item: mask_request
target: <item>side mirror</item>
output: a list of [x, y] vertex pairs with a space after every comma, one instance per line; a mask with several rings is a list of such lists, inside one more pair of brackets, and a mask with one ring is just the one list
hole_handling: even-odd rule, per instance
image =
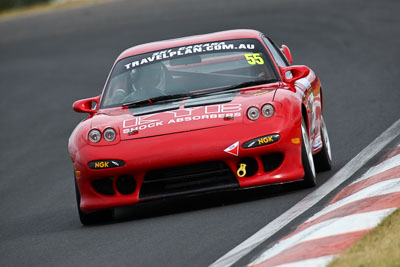
[[307, 76], [310, 72], [310, 69], [307, 67], [303, 65], [292, 65], [294, 66], [283, 67], [279, 67], [284, 82], [289, 83], [291, 83], [301, 78], [303, 78]]
[[287, 59], [290, 65], [291, 64], [292, 64], [293, 61], [292, 56], [290, 50], [286, 45], [282, 45], [280, 51], [281, 49], [281, 51], [285, 56]]
[[[98, 96], [96, 97], [88, 98], [75, 101], [73, 104], [73, 110], [76, 112], [84, 113], [88, 113], [91, 115], [93, 115], [96, 111], [100, 100], [100, 96]], [[93, 107], [94, 103], [96, 105]]]

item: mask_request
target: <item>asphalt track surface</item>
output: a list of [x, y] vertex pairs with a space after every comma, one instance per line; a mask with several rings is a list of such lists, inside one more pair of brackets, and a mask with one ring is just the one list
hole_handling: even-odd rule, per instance
[[400, 117], [399, 65], [400, 29], [400, 2], [396, 0], [367, 1], [355, 0], [308, 0], [200, 1], [196, 0], [178, 1], [173, 0], [155, 1], [136, 0], [115, 2], [28, 16], [24, 18], [0, 19], [0, 144], [0, 266], [109, 266], [205, 266], [210, 264], [310, 193], [313, 189], [295, 190], [278, 186], [257, 190], [218, 194], [159, 202], [120, 211], [114, 223], [85, 227], [78, 220], [74, 193], [72, 165], [68, 156], [67, 145], [69, 135], [84, 115], [73, 113], [71, 106], [74, 100], [99, 95], [114, 60], [123, 49], [140, 43], [236, 28], [253, 28], [262, 31], [280, 44], [285, 43], [291, 48], [295, 64], [309, 65], [321, 77], [324, 93], [325, 119], [329, 130], [334, 158], [334, 170], [318, 174], [318, 185], [323, 183]]

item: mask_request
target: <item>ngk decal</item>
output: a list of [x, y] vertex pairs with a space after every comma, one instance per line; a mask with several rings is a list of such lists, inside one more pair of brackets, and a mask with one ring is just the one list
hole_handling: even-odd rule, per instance
[[222, 119], [226, 117], [241, 117], [241, 104], [221, 104], [219, 105], [214, 105], [202, 107], [198, 107], [164, 112], [163, 114], [170, 114], [170, 116], [166, 116], [167, 118], [163, 120], [155, 119], [156, 116], [160, 116], [160, 114], [155, 114], [138, 117], [123, 121], [123, 133], [127, 134], [130, 132], [137, 130], [144, 130], [148, 128], [152, 128], [164, 125], [180, 123], [186, 123], [192, 121], [214, 119]]

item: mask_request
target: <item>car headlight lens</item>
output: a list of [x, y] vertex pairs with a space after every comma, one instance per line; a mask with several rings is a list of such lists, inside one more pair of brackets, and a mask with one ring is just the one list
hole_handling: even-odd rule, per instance
[[247, 116], [249, 119], [254, 121], [258, 119], [260, 115], [260, 112], [258, 108], [254, 107], [250, 107], [247, 111]]
[[98, 143], [101, 139], [101, 133], [100, 131], [96, 129], [92, 129], [89, 133], [89, 140], [94, 143]]
[[114, 141], [116, 137], [116, 133], [114, 129], [110, 128], [108, 128], [104, 131], [103, 135], [104, 139], [109, 142], [110, 142]]
[[275, 112], [274, 107], [270, 104], [266, 104], [262, 107], [261, 112], [263, 116], [268, 118], [272, 116], [273, 116], [274, 112]]

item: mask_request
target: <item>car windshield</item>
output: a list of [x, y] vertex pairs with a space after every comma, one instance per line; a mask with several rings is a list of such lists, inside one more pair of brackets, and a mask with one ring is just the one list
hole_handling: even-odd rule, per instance
[[101, 107], [104, 108], [127, 105], [145, 100], [158, 99], [169, 100], [194, 94], [198, 96], [205, 93], [216, 93], [237, 88], [243, 83], [243, 87], [261, 83], [276, 82], [279, 78], [265, 49], [257, 39], [237, 39], [218, 42], [197, 44], [179, 47], [137, 55], [123, 59], [117, 62], [108, 81], [102, 100]]

